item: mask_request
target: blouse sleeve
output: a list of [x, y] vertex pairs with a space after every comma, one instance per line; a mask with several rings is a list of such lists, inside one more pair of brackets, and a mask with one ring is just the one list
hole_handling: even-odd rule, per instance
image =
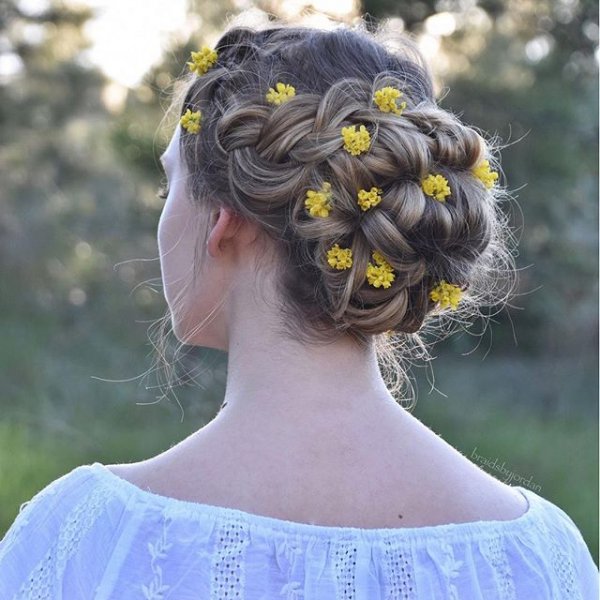
[[579, 530], [573, 525], [576, 529], [576, 546], [577, 550], [575, 558], [580, 580], [582, 595], [584, 599], [596, 599], [600, 598], [600, 573], [598, 567], [595, 563], [587, 545]]
[[98, 518], [106, 508], [108, 497], [106, 490], [97, 484], [91, 474], [83, 467], [79, 467], [50, 483], [21, 506], [16, 518], [0, 542], [0, 598], [7, 600], [36, 598], [45, 599], [70, 598], [68, 590], [76, 591], [79, 581], [68, 582], [68, 578], [75, 575], [70, 559], [83, 545], [93, 549], [95, 559], [87, 574], [92, 577], [97, 575], [94, 571], [94, 564], [101, 569], [103, 563], [102, 548], [90, 539], [91, 530], [98, 527]]
[[[562, 544], [559, 552], [554, 553], [552, 565], [562, 582], [564, 579], [564, 588], [569, 590], [573, 588], [580, 591], [582, 600], [598, 600], [600, 591], [600, 573], [583, 536], [572, 518], [561, 508], [554, 505], [554, 516], [557, 528], [567, 532], [566, 537], [562, 538]], [[563, 558], [572, 565], [563, 564], [559, 558]], [[571, 572], [576, 581], [571, 581]]]

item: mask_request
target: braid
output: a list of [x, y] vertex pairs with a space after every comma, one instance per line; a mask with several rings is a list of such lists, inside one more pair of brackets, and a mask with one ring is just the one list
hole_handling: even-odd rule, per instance
[[[193, 198], [217, 198], [243, 216], [259, 224], [282, 252], [281, 291], [292, 311], [317, 329], [326, 324], [351, 333], [358, 339], [391, 330], [416, 333], [438, 302], [452, 298], [453, 308], [462, 291], [477, 282], [476, 267], [497, 249], [498, 217], [495, 212], [494, 196], [474, 173], [490, 155], [486, 142], [478, 133], [435, 104], [430, 76], [419, 56], [397, 57], [352, 30], [329, 32], [291, 28], [275, 28], [258, 31], [236, 27], [225, 34], [215, 47], [219, 56], [213, 69], [191, 83], [181, 109], [202, 109], [202, 135], [182, 136], [185, 157], [192, 170], [191, 191]], [[312, 64], [317, 46], [321, 64]], [[351, 58], [362, 51], [361, 60]]]

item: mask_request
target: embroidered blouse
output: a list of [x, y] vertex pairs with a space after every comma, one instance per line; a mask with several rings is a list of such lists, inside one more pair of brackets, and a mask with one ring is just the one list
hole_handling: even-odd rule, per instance
[[22, 505], [18, 515], [0, 543], [0, 599], [5, 600], [92, 600], [122, 599], [171, 600], [414, 600], [418, 599], [519, 600], [598, 600], [599, 571], [576, 525], [562, 509], [527, 488], [514, 486], [528, 500], [528, 511], [514, 520], [465, 522], [422, 527], [369, 529], [318, 525], [279, 519], [231, 508], [197, 503], [164, 496], [136, 487], [98, 462], [78, 467], [53, 481]]

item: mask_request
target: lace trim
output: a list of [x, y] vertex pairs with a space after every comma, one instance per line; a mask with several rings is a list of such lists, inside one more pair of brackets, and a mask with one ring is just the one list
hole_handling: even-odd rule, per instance
[[345, 542], [337, 542], [332, 545], [334, 569], [336, 576], [336, 600], [355, 600], [356, 586], [355, 579], [356, 565], [357, 549], [356, 545], [351, 542]]
[[558, 577], [565, 599], [572, 600], [582, 600], [582, 598], [579, 587], [576, 582], [575, 573], [575, 567], [571, 557], [566, 553], [559, 549], [558, 545], [552, 544], [552, 565]]
[[576, 582], [576, 569], [570, 553], [571, 547], [566, 548], [562, 548], [554, 535], [550, 531], [544, 519], [541, 519], [538, 527], [541, 531], [542, 539], [546, 541], [550, 548], [551, 566], [556, 574], [560, 589], [561, 595], [561, 599], [568, 600], [584, 600], [579, 586]]
[[514, 584], [512, 573], [508, 560], [503, 542], [501, 536], [494, 536], [488, 538], [482, 539], [480, 543], [480, 548], [483, 555], [493, 567], [494, 577], [496, 578], [501, 594], [502, 600], [517, 600], [516, 591]]
[[245, 523], [235, 520], [224, 520], [219, 523], [216, 533], [216, 542], [213, 554], [210, 596], [211, 600], [230, 600], [234, 598], [243, 598], [245, 586], [245, 578], [244, 565], [246, 548], [249, 542], [248, 534]]
[[54, 596], [52, 586], [53, 581], [61, 581], [69, 558], [75, 553], [81, 540], [101, 513], [112, 494], [111, 490], [101, 485], [93, 489], [89, 496], [75, 506], [65, 518], [59, 530], [58, 537], [44, 557], [36, 566], [30, 574], [29, 578], [21, 587], [16, 597], [19, 600], [51, 600]]
[[384, 554], [386, 573], [386, 591], [385, 596], [386, 600], [416, 600], [417, 596], [416, 592], [414, 571], [412, 567], [412, 558], [410, 553], [404, 544], [393, 543], [389, 540], [385, 540]]

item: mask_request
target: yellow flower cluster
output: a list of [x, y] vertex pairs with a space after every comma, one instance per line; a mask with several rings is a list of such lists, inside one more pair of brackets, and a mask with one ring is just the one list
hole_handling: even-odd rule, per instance
[[308, 190], [306, 193], [305, 207], [308, 209], [311, 216], [323, 217], [327, 217], [331, 209], [331, 205], [330, 203], [332, 195], [331, 190], [331, 184], [325, 181], [318, 191], [312, 190]]
[[196, 134], [200, 131], [201, 125], [201, 112], [200, 110], [193, 112], [188, 108], [185, 114], [181, 117], [180, 122], [181, 126], [185, 129], [190, 133]]
[[377, 288], [382, 287], [387, 288], [391, 287], [391, 283], [395, 278], [392, 267], [384, 258], [379, 251], [373, 251], [372, 255], [375, 265], [369, 262], [368, 265], [366, 275], [369, 284]]
[[444, 280], [440, 280], [442, 281], [430, 291], [430, 298], [434, 301], [440, 303], [440, 307], [443, 308], [449, 306], [454, 310], [456, 310], [461, 299], [462, 295], [462, 291], [459, 286], [448, 283]]
[[439, 201], [445, 202], [445, 196], [450, 195], [451, 191], [446, 178], [440, 174], [436, 175], [429, 174], [426, 178], [422, 179], [421, 185], [424, 192]]
[[344, 127], [341, 130], [341, 134], [344, 141], [344, 149], [351, 154], [356, 156], [369, 149], [371, 140], [369, 132], [364, 125], [360, 125], [359, 130], [356, 130], [356, 125]]
[[278, 82], [275, 89], [271, 87], [266, 95], [266, 100], [270, 103], [277, 105], [279, 105], [288, 101], [295, 96], [295, 88], [291, 85]]
[[370, 207], [375, 206], [382, 201], [381, 193], [382, 195], [382, 190], [376, 187], [372, 187], [369, 191], [363, 189], [359, 190], [358, 195], [358, 203], [364, 212], [370, 208]]
[[327, 252], [328, 262], [330, 266], [339, 270], [344, 270], [352, 266], [352, 252], [351, 248], [340, 248], [339, 244], [337, 243], [332, 246], [332, 248]]
[[394, 87], [387, 86], [376, 91], [373, 99], [381, 111], [386, 112], [392, 112], [396, 114], [401, 115], [407, 104], [404, 100], [399, 107], [397, 106], [396, 101], [404, 93]]
[[213, 66], [217, 59], [217, 52], [207, 46], [203, 46], [202, 49], [196, 52], [192, 51], [191, 54], [191, 61], [186, 63], [191, 71], [199, 75], [204, 74]]
[[496, 171], [491, 171], [490, 169], [489, 160], [484, 160], [472, 170], [474, 176], [481, 180], [488, 189], [492, 187], [499, 176]]
[[[368, 263], [366, 275], [369, 284], [377, 288], [381, 287], [385, 288], [389, 288], [395, 277], [391, 266], [378, 251], [373, 251], [372, 254], [373, 259], [376, 264]], [[351, 267], [353, 263], [351, 248], [342, 248], [336, 242], [327, 253], [328, 262], [330, 266], [339, 270], [344, 270]]]

